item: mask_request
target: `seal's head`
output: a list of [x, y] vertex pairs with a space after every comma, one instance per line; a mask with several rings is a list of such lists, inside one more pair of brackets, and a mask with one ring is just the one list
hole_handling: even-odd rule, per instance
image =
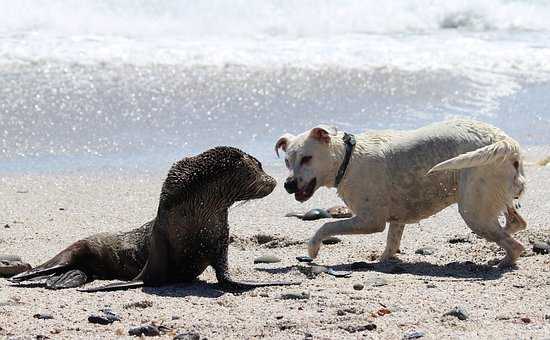
[[174, 164], [170, 170], [164, 183], [161, 195], [161, 206], [166, 209], [184, 202], [196, 201], [206, 208], [212, 204], [219, 206], [229, 206], [235, 202], [240, 201], [261, 198], [271, 193], [276, 185], [276, 180], [263, 171], [261, 163], [254, 157], [236, 148], [221, 146], [206, 151], [196, 156], [185, 158]]
[[254, 157], [238, 149], [230, 147], [220, 147], [227, 149], [228, 156], [233, 162], [232, 167], [228, 173], [228, 180], [227, 185], [231, 185], [236, 191], [236, 196], [235, 201], [240, 201], [245, 200], [262, 198], [270, 194], [274, 189], [277, 181], [263, 170], [261, 162]]

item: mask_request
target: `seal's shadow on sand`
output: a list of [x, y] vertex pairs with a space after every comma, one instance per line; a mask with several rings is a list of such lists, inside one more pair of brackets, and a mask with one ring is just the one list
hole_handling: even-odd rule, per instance
[[[347, 264], [341, 264], [330, 266], [330, 268], [340, 271], [367, 272], [377, 272], [389, 274], [407, 274], [419, 276], [470, 279], [485, 280], [495, 280], [501, 278], [506, 271], [492, 266], [477, 264], [470, 261], [460, 262], [452, 262], [445, 265], [434, 264], [422, 261], [420, 262], [409, 262], [389, 261], [387, 262], [355, 262]], [[257, 268], [257, 270], [274, 274], [278, 274], [287, 273], [297, 268], [299, 265], [291, 266], [277, 268]]]
[[204, 281], [194, 281], [193, 283], [181, 284], [157, 287], [145, 287], [141, 289], [143, 293], [165, 297], [184, 297], [191, 296], [209, 298], [218, 298], [225, 294], [225, 292], [220, 290], [217, 284], [213, 283], [208, 283]]

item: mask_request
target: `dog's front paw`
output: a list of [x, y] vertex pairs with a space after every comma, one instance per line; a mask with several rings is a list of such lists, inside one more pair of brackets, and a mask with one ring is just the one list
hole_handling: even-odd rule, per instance
[[320, 248], [321, 242], [318, 241], [314, 238], [313, 238], [309, 240], [308, 245], [308, 253], [309, 257], [314, 258], [316, 258], [318, 255]]

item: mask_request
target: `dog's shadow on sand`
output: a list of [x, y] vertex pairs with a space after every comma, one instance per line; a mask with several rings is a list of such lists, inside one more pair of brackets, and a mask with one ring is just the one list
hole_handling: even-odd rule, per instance
[[[488, 265], [477, 264], [471, 261], [459, 262], [452, 262], [444, 265], [434, 264], [422, 261], [414, 262], [389, 261], [387, 262], [357, 262], [328, 266], [334, 270], [341, 271], [364, 272], [376, 272], [395, 275], [408, 274], [417, 276], [464, 279], [481, 280], [497, 280], [507, 271]], [[274, 274], [283, 274], [299, 268], [301, 266], [306, 268], [309, 266], [297, 265], [278, 268], [257, 268], [257, 270]], [[320, 265], [318, 264], [312, 263], [312, 265]]]

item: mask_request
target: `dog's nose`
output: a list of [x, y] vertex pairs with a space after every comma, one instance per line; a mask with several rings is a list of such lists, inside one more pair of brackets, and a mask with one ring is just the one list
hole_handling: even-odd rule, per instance
[[292, 194], [298, 191], [297, 183], [295, 179], [291, 177], [290, 177], [288, 178], [287, 178], [284, 184], [284, 187], [286, 191], [290, 194]]

